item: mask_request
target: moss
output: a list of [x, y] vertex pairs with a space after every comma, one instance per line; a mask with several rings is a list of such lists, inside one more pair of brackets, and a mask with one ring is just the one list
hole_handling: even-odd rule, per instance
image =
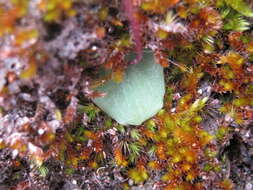
[[[79, 1], [41, 0], [38, 5], [32, 0], [12, 0], [0, 5], [0, 63], [0, 111], [0, 147], [1, 151], [10, 150], [21, 159], [37, 166], [41, 177], [52, 176], [50, 166], [44, 167], [46, 162], [51, 162], [50, 158], [60, 163], [63, 171], [68, 175], [73, 176], [82, 172], [83, 176], [93, 176], [82, 171], [87, 171], [96, 174], [100, 167], [115, 168], [126, 179], [131, 178], [137, 186], [160, 176], [158, 184], [165, 189], [197, 189], [212, 188], [228, 190], [234, 188], [233, 183], [240, 183], [226, 178], [226, 167], [220, 155], [233, 134], [241, 135], [242, 142], [249, 145], [251, 142], [246, 134], [253, 117], [252, 82], [253, 38], [250, 26], [252, 10], [246, 1], [219, 0], [213, 1], [209, 0], [139, 1], [124, 0], [124, 7], [117, 1]], [[152, 48], [156, 63], [161, 65], [165, 72], [166, 89], [163, 108], [155, 116], [144, 123], [135, 127], [120, 125], [91, 103], [91, 99], [105, 95], [94, 90], [109, 79], [121, 83], [127, 67], [132, 63], [137, 63], [143, 55], [144, 47]], [[132, 51], [136, 51], [137, 55], [133, 62], [127, 62], [125, 56]], [[22, 185], [22, 179], [14, 176], [12, 187], [17, 189]], [[111, 73], [100, 79], [98, 73], [101, 68], [107, 68]], [[126, 189], [131, 189], [125, 182], [121, 185]], [[213, 172], [220, 172], [214, 179]], [[57, 32], [53, 32], [54, 26], [58, 26]], [[33, 109], [25, 105], [34, 104]], [[13, 164], [13, 168], [21, 166]], [[67, 55], [64, 59], [61, 54]], [[155, 178], [156, 172], [160, 173]], [[20, 186], [15, 181], [20, 181]]]

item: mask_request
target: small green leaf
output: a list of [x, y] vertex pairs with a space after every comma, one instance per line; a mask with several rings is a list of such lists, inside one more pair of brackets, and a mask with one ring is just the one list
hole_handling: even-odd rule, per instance
[[139, 145], [136, 143], [131, 143], [130, 145], [129, 143], [129, 148], [132, 154], [137, 155], [137, 157], [140, 153], [141, 149], [140, 145]]
[[137, 131], [139, 130], [134, 129], [133, 128], [130, 132], [131, 139], [132, 138], [137, 140], [140, 139], [141, 136], [139, 132]]
[[249, 6], [244, 0], [225, 0], [226, 4], [234, 9], [243, 15], [249, 17], [253, 17], [253, 11]]
[[40, 176], [45, 177], [46, 177], [49, 172], [49, 169], [45, 166], [43, 165], [38, 168], [38, 169]]
[[242, 15], [234, 11], [230, 11], [230, 12], [225, 18], [225, 22], [223, 28], [225, 30], [230, 30], [242, 32], [249, 29], [250, 27], [250, 23], [246, 19], [242, 17]]
[[113, 81], [109, 81], [105, 84], [97, 89], [98, 91], [105, 92], [106, 96], [93, 99], [94, 103], [119, 123], [123, 125], [131, 124], [132, 125], [139, 125], [146, 120], [153, 116], [162, 108], [163, 104], [163, 99], [165, 92], [165, 86], [163, 69], [160, 65], [155, 63], [153, 53], [145, 53], [141, 62], [137, 64], [129, 66], [126, 71], [124, 79], [121, 83], [116, 83]]

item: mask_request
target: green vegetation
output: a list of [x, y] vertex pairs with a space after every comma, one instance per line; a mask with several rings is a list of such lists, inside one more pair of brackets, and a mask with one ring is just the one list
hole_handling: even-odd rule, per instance
[[[245, 0], [119, 0], [65, 0], [11, 0], [6, 2], [0, 1], [0, 156], [1, 184], [7, 185], [9, 189], [31, 189], [62, 188], [58, 179], [67, 180], [76, 178], [76, 185], [83, 189], [130, 189], [134, 186], [151, 184], [159, 189], [172, 190], [231, 190], [237, 187], [243, 189], [247, 180], [253, 180], [248, 168], [251, 163], [242, 156], [252, 157], [247, 149], [252, 146], [253, 90], [253, 35], [252, 30], [253, 2]], [[133, 51], [136, 55], [130, 62], [127, 58]], [[101, 77], [101, 70], [105, 70], [106, 74]], [[52, 186], [56, 180], [59, 187]], [[11, 171], [5, 173], [5, 167]]]

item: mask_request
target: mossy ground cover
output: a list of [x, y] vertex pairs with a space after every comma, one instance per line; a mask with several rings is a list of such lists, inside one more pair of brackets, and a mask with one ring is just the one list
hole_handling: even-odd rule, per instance
[[[253, 33], [252, 28], [253, 2], [248, 0], [173, 0], [169, 1], [157, 0], [69, 0], [65, 1], [55, 0], [16, 0], [0, 1], [0, 189], [24, 190], [88, 189], [94, 190], [121, 189], [208, 190], [251, 190], [253, 186], [253, 125]], [[94, 104], [92, 100], [107, 95], [96, 90], [110, 80], [119, 84], [123, 81], [129, 65], [138, 64], [145, 54], [146, 49], [152, 51], [156, 64], [160, 64], [164, 69], [165, 87], [164, 105], [155, 116], [136, 126], [119, 124]], [[136, 52], [133, 61], [125, 61], [130, 52]], [[109, 70], [108, 74], [101, 78], [100, 69]]]

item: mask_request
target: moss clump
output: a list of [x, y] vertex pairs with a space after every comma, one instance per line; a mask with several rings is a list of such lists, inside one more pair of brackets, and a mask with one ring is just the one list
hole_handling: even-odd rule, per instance
[[[171, 190], [226, 189], [240, 188], [252, 183], [252, 176], [247, 167], [251, 164], [248, 148], [252, 146], [251, 126], [253, 115], [253, 79], [252, 75], [253, 45], [252, 29], [249, 25], [252, 21], [252, 2], [244, 0], [176, 0], [172, 1], [154, 0], [146, 1], [118, 0], [85, 0], [66, 1], [54, 0], [11, 0], [0, 3], [0, 166], [1, 176], [0, 185], [4, 184], [9, 189], [61, 189], [65, 187], [89, 189], [129, 189], [135, 185], [144, 186], [149, 190], [151, 184], [159, 189], [167, 189]], [[137, 66], [144, 55], [144, 48], [150, 48], [158, 67], [164, 70], [165, 88], [164, 105], [155, 116], [142, 124], [135, 126], [123, 126], [110, 118], [91, 102], [105, 94], [96, 90], [109, 81], [122, 82], [129, 68]], [[132, 62], [126, 61], [126, 56], [131, 52], [135, 52], [136, 56]], [[102, 69], [110, 70], [102, 79], [98, 72]], [[127, 97], [131, 95], [130, 88], [124, 92]], [[124, 114], [124, 110], [119, 106], [117, 111]], [[138, 73], [133, 73], [138, 79]], [[24, 176], [31, 176], [27, 180]]]

